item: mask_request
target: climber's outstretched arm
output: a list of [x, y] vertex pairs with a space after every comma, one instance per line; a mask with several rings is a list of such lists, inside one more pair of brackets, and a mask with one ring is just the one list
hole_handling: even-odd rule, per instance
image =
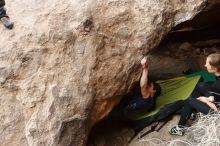
[[149, 82], [148, 79], [148, 62], [147, 57], [144, 57], [141, 61], [142, 67], [143, 69], [140, 81], [140, 86], [142, 95], [144, 98], [148, 98], [150, 94], [149, 92], [149, 88], [150, 84], [147, 82]]

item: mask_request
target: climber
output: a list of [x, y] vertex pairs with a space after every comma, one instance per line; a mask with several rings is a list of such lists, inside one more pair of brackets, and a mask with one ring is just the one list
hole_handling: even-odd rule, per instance
[[[140, 110], [144, 110], [144, 112], [154, 109], [155, 103], [155, 98], [161, 93], [161, 89], [159, 85], [155, 83], [150, 82], [148, 78], [148, 61], [147, 57], [145, 57], [141, 60], [142, 70], [142, 74], [140, 80], [140, 91], [137, 91], [136, 96], [128, 97], [129, 96], [124, 97], [121, 101], [112, 112], [114, 113], [115, 112], [119, 113], [126, 117], [126, 115], [132, 112]], [[141, 94], [138, 94], [139, 93]]]
[[0, 0], [0, 18], [3, 25], [8, 29], [12, 29], [13, 27], [13, 23], [11, 22], [9, 17], [6, 13], [6, 11], [4, 7], [5, 5], [5, 0]]
[[136, 108], [142, 108], [150, 106], [152, 106], [156, 103], [154, 103], [156, 97], [160, 94], [161, 90], [159, 85], [155, 83], [149, 82], [148, 76], [149, 64], [147, 57], [144, 57], [141, 61], [142, 69], [143, 69], [140, 81], [141, 95], [141, 97], [136, 98], [138, 99], [135, 104], [136, 104]]
[[215, 53], [211, 54], [207, 57], [205, 66], [207, 69], [209, 73], [213, 73], [216, 77], [216, 81], [211, 82], [199, 83], [195, 89], [194, 93], [185, 101], [184, 106], [181, 112], [181, 116], [177, 126], [172, 127], [169, 132], [173, 135], [178, 135], [182, 136], [185, 132], [185, 128], [184, 127], [194, 111], [204, 113], [202, 114], [207, 114], [211, 112], [215, 112], [218, 111], [219, 104], [220, 100], [220, 53]]

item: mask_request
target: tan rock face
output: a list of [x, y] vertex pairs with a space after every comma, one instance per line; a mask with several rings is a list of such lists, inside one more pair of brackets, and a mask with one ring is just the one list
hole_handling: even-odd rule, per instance
[[127, 0], [123, 1], [117, 0], [87, 0], [83, 1], [77, 0], [72, 1], [54, 0], [39, 1], [33, 0], [28, 2], [24, 0], [7, 1], [6, 7], [11, 18], [15, 23], [15, 28], [9, 31], [0, 26], [1, 37], [0, 42], [0, 87], [1, 103], [0, 122], [1, 132], [0, 139], [2, 145], [28, 145], [35, 146], [58, 145], [62, 146], [67, 145], [85, 145], [88, 133], [92, 125], [107, 115], [112, 108], [129, 89], [135, 81], [139, 80], [140, 70], [139, 61], [142, 56], [157, 46], [163, 37], [171, 28], [180, 23], [192, 18], [204, 7], [205, 0], [173, 0], [157, 1]]

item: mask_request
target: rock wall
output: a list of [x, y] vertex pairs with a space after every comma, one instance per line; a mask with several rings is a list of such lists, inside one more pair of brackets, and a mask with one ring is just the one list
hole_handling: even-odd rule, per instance
[[0, 103], [1, 107], [0, 114], [0, 137], [1, 145], [34, 146], [48, 146], [85, 145], [90, 128], [98, 121], [108, 114], [111, 109], [130, 88], [134, 82], [139, 79], [140, 71], [139, 61], [141, 57], [156, 47], [164, 36], [175, 26], [180, 23], [193, 18], [198, 13], [202, 10], [205, 5], [206, 0], [171, 0], [157, 1], [127, 0], [123, 1], [117, 0], [86, 0], [82, 1], [78, 0], [71, 1], [55, 0], [48, 0], [42, 1], [32, 0], [28, 1], [22, 0], [7, 0], [6, 5], [8, 13], [15, 24], [14, 30], [9, 31], [0, 26], [1, 37], [0, 42]]

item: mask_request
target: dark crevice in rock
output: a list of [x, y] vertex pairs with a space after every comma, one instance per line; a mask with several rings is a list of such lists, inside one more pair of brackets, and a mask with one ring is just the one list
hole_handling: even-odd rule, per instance
[[218, 0], [208, 0], [207, 6], [206, 7], [203, 11], [198, 14], [191, 20], [189, 20], [178, 25], [174, 28], [173, 27], [172, 31], [177, 31], [196, 30], [200, 30], [209, 27], [218, 26], [220, 23], [220, 19], [218, 19], [220, 11], [220, 1]]
[[127, 145], [130, 139], [135, 133], [135, 131], [126, 123], [118, 119], [114, 118], [106, 118], [94, 126], [90, 133], [87, 145], [90, 146], [109, 146], [118, 145], [123, 146]]
[[213, 39], [220, 38], [220, 22], [219, 24], [208, 27], [202, 29], [198, 29], [183, 31], [171, 31], [165, 38], [160, 45], [162, 46], [162, 45], [166, 44], [166, 43], [171, 41], [180, 42], [193, 41], [191, 42], [200, 41], [204, 41]]
[[[58, 140], [58, 143], [59, 145], [72, 146], [79, 141], [82, 141], [80, 140], [85, 139], [86, 135], [81, 135], [77, 133], [73, 133], [72, 131], [77, 131], [75, 130], [80, 129], [86, 131], [87, 127], [85, 127], [85, 119], [75, 118], [76, 119], [71, 119], [63, 122], [61, 127], [61, 131], [60, 136]], [[74, 139], [73, 140], [73, 141], [70, 140]]]

